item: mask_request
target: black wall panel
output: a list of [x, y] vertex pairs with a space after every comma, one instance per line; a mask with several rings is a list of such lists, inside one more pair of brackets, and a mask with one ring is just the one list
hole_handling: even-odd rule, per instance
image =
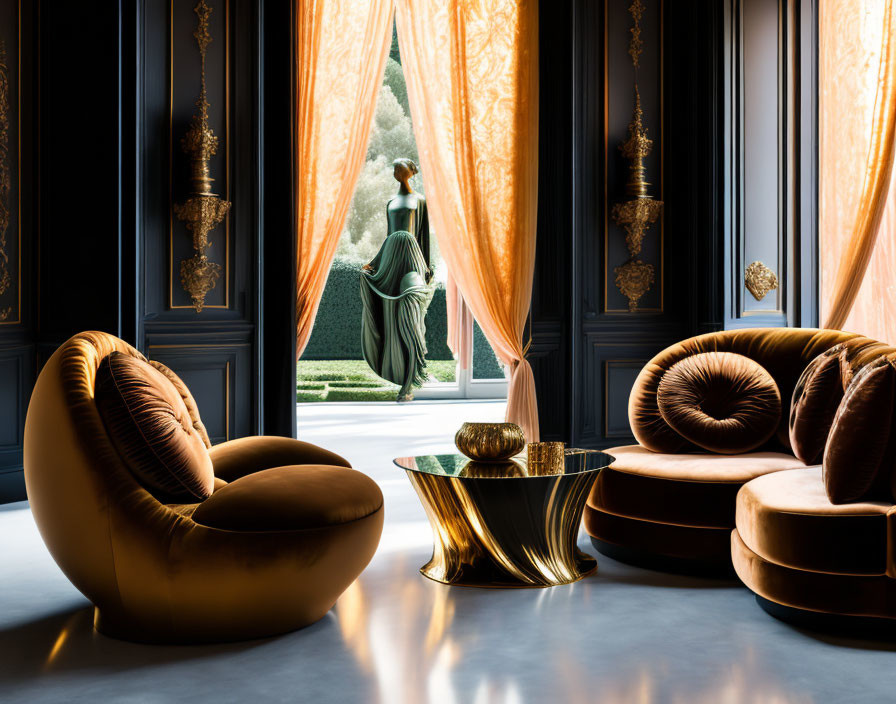
[[33, 184], [34, 177], [32, 136], [34, 118], [33, 87], [34, 14], [29, 4], [14, 0], [0, 0], [0, 502], [24, 498], [24, 484], [22, 476], [22, 436], [28, 400], [35, 373], [33, 240], [31, 236], [34, 227]]
[[[130, 3], [0, 0], [0, 41], [5, 46], [10, 126], [9, 147], [1, 153], [11, 161], [10, 221], [3, 251], [10, 261], [11, 285], [0, 297], [0, 502], [24, 498], [21, 439], [28, 399], [41, 364], [71, 335], [90, 328], [115, 334], [174, 369], [191, 387], [214, 442], [262, 432], [295, 435], [292, 212], [290, 143], [291, 139], [291, 4], [261, 0], [205, 0], [212, 9], [207, 67], [211, 123], [221, 143], [211, 165], [217, 191], [234, 204], [227, 221], [213, 231], [210, 258], [224, 270], [201, 313], [193, 311], [179, 281], [180, 261], [192, 254], [191, 238], [173, 214], [173, 205], [188, 197], [188, 163], [179, 145], [195, 108], [199, 87], [199, 53], [195, 38], [197, 0], [136, 0]], [[275, 255], [278, 267], [263, 289], [266, 247]], [[274, 197], [264, 200], [264, 183], [269, 171]], [[277, 223], [271, 242], [263, 238], [267, 223]], [[272, 345], [265, 345], [265, 321], [275, 333]], [[279, 117], [266, 117], [267, 102], [276, 108]], [[265, 382], [273, 391], [265, 398]]]
[[[641, 26], [644, 44], [637, 76], [646, 128], [655, 145], [645, 164], [651, 195], [666, 202], [662, 217], [647, 231], [641, 258], [655, 267], [655, 283], [632, 313], [614, 282], [614, 269], [628, 259], [623, 232], [609, 216], [613, 205], [624, 200], [628, 165], [617, 147], [625, 141], [633, 107], [635, 74], [627, 49], [632, 21], [629, 0], [568, 0], [542, 7], [541, 181], [532, 350], [543, 437], [590, 448], [633, 442], [627, 416], [629, 392], [643, 364], [665, 347], [689, 336], [726, 327], [813, 324], [814, 271], [797, 263], [814, 257], [814, 71], [815, 17], [811, 0], [646, 0]], [[766, 260], [778, 273], [781, 288], [767, 297], [778, 301], [773, 312], [765, 314], [744, 299], [743, 270], [751, 257]]]

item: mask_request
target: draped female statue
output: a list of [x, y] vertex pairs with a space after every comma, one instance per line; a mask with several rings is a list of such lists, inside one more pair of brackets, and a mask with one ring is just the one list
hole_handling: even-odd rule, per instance
[[427, 378], [426, 369], [425, 316], [432, 297], [429, 230], [425, 199], [411, 188], [409, 181], [418, 169], [410, 159], [396, 159], [393, 163], [395, 179], [400, 183], [398, 193], [389, 200], [386, 209], [388, 235], [376, 255], [361, 271], [362, 329], [362, 348], [365, 359], [373, 371], [382, 378], [400, 386], [397, 401], [413, 400], [412, 390], [422, 385]]

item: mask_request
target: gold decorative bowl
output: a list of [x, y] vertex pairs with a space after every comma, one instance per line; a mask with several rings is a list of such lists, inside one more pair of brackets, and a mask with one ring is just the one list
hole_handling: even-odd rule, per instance
[[490, 462], [507, 460], [520, 452], [525, 446], [525, 437], [521, 428], [513, 423], [468, 423], [463, 424], [455, 436], [455, 442], [459, 451], [472, 460]]

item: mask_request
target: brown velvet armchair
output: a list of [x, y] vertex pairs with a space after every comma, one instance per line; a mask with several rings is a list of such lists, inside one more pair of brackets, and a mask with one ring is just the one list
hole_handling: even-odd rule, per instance
[[[255, 437], [223, 443], [208, 450], [214, 469], [214, 494], [200, 503], [165, 503], [138, 482], [111, 440], [93, 397], [100, 362], [115, 351], [143, 360], [138, 351], [109, 334], [90, 332], [76, 335], [57, 350], [40, 373], [27, 414], [24, 447], [25, 478], [30, 505], [45, 544], [64, 573], [95, 606], [95, 626], [100, 632], [123, 639], [151, 642], [210, 642], [262, 637], [293, 630], [320, 619], [369, 562], [377, 547], [383, 524], [383, 498], [376, 484], [334, 453], [289, 438]], [[208, 444], [193, 398], [184, 386], [180, 389], [193, 423]]]
[[[746, 482], [765, 475], [807, 466], [794, 455], [789, 436], [791, 398], [803, 371], [818, 355], [842, 343], [850, 348], [847, 365], [857, 368], [883, 348], [879, 343], [853, 334], [829, 330], [773, 328], [724, 331], [691, 338], [666, 349], [648, 362], [639, 375], [630, 396], [629, 415], [632, 431], [640, 444], [607, 449], [617, 460], [598, 476], [585, 510], [585, 526], [598, 550], [618, 559], [676, 571], [731, 571], [731, 532], [735, 525], [736, 496]], [[819, 421], [816, 426], [823, 445], [828, 429]]]

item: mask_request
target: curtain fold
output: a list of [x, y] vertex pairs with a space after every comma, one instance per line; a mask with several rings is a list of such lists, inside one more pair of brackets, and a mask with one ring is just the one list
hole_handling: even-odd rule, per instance
[[465, 370], [470, 368], [471, 364], [472, 349], [473, 321], [467, 306], [463, 304], [463, 300], [456, 282], [450, 271], [447, 273], [446, 290], [447, 340], [448, 347], [458, 361], [460, 368]]
[[296, 0], [296, 178], [297, 281], [296, 302], [297, 357], [301, 355], [307, 344], [359, 174], [364, 162], [375, 112], [377, 98], [392, 37], [393, 1], [387, 0]]
[[892, 343], [896, 343], [892, 311], [896, 305], [896, 237], [892, 182], [896, 137], [896, 5], [893, 0], [822, 0], [820, 5], [821, 179], [820, 224], [821, 316], [825, 328], [846, 328]]
[[412, 116], [433, 226], [444, 258], [472, 312], [500, 360], [510, 367], [507, 419], [521, 425], [529, 441], [538, 441], [539, 433], [534, 381], [522, 342], [531, 296], [535, 254], [538, 160], [538, 3], [534, 0], [396, 0], [396, 21]]

